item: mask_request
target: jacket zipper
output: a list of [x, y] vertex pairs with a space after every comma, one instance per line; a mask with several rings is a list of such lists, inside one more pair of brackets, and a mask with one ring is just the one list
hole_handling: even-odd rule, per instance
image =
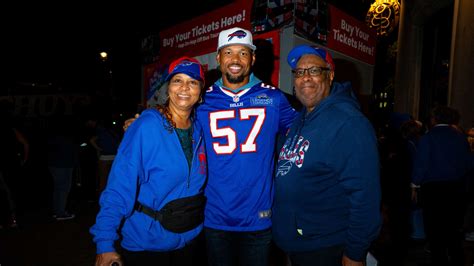
[[[193, 155], [192, 163], [191, 167], [188, 171], [187, 186], [188, 189], [190, 186], [190, 180], [191, 170], [194, 166], [195, 159], [197, 156], [197, 150], [201, 141], [201, 137], [202, 138], [200, 135], [199, 139], [194, 148]], [[192, 141], [194, 145], [194, 137], [192, 137]]]

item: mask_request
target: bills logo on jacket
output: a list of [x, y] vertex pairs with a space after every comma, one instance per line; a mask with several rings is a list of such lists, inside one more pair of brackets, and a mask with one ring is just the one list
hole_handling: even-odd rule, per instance
[[199, 149], [198, 153], [199, 165], [199, 173], [202, 174], [207, 174], [207, 160], [205, 151], [203, 146], [202, 145]]
[[285, 143], [281, 149], [279, 154], [278, 161], [286, 161], [278, 167], [276, 176], [283, 176], [287, 174], [291, 169], [294, 164], [299, 168], [303, 167], [305, 154], [308, 150], [310, 145], [310, 141], [306, 139], [302, 136], [296, 136], [293, 138], [287, 139]]

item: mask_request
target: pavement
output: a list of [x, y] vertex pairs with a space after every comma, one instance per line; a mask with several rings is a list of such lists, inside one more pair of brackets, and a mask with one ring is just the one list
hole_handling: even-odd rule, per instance
[[[38, 204], [32, 208], [24, 211], [18, 218], [20, 227], [16, 229], [0, 229], [0, 266], [20, 266], [25, 265], [29, 266], [44, 265], [53, 266], [58, 265], [89, 266], [94, 264], [95, 254], [95, 248], [88, 230], [94, 223], [98, 208], [97, 202], [93, 202], [77, 197], [71, 201], [69, 209], [77, 215], [75, 219], [64, 221], [56, 221], [51, 217], [49, 209], [42, 204]], [[408, 244], [406, 253], [400, 266], [424, 266], [429, 265], [429, 255], [426, 251], [424, 241], [414, 241]], [[473, 266], [474, 242], [465, 241], [466, 266]], [[281, 254], [270, 259], [272, 266], [287, 265]]]
[[48, 209], [29, 210], [18, 217], [19, 228], [15, 229], [6, 229], [0, 230], [0, 266], [37, 266], [48, 265], [52, 266], [61, 265], [94, 265], [95, 255], [95, 247], [92, 241], [92, 237], [88, 232], [89, 228], [93, 225], [98, 208], [96, 203], [80, 202], [72, 210], [77, 215], [75, 219], [63, 221], [57, 221], [51, 217]]

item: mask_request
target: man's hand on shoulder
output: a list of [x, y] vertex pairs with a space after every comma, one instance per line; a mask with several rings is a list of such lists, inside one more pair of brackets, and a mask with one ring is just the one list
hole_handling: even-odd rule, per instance
[[126, 131], [129, 126], [141, 115], [137, 113], [138, 114], [135, 114], [134, 118], [127, 119], [124, 123], [123, 128], [124, 131]]

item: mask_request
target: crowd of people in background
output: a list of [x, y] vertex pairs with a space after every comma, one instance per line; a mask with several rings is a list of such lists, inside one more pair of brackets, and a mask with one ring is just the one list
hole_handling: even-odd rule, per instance
[[425, 241], [425, 251], [430, 254], [432, 265], [463, 265], [463, 241], [472, 241], [473, 215], [472, 205], [473, 201], [473, 152], [472, 141], [469, 136], [471, 129], [466, 131], [459, 126], [460, 116], [458, 110], [445, 106], [440, 105], [433, 108], [429, 118], [423, 123], [415, 119], [408, 114], [393, 113], [386, 134], [380, 134], [379, 145], [381, 158], [383, 207], [385, 220], [378, 247], [379, 251], [388, 260], [387, 265], [399, 265], [411, 241]]
[[[89, 115], [82, 117], [72, 116], [54, 115], [43, 121], [43, 129], [37, 129], [32, 133], [13, 116], [13, 107], [10, 102], [1, 101], [0, 105], [1, 121], [0, 138], [2, 149], [0, 149], [0, 201], [1, 211], [0, 228], [21, 228], [23, 213], [33, 208], [42, 208], [47, 205], [50, 218], [59, 221], [73, 219], [76, 215], [69, 210], [72, 204], [70, 194], [76, 192], [75, 199], [84, 199], [90, 202], [97, 202], [99, 193], [101, 192], [98, 163], [99, 159], [94, 146], [98, 148], [105, 142], [94, 145], [95, 136], [99, 135], [97, 127], [90, 127], [91, 120], [112, 124], [113, 117], [104, 114], [99, 119], [97, 114]], [[113, 145], [118, 146], [123, 132], [121, 128], [122, 121], [116, 121], [115, 125], [108, 128], [114, 135]]]

